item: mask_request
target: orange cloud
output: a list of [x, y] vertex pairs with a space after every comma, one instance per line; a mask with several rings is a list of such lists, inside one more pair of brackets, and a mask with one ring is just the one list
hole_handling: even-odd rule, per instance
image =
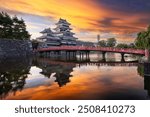
[[114, 35], [118, 35], [115, 33], [119, 33], [121, 38], [122, 37], [121, 35], [138, 32], [142, 30], [146, 27], [147, 23], [141, 23], [141, 16], [143, 19], [147, 19], [149, 17], [145, 14], [132, 14], [114, 10], [107, 7], [103, 4], [100, 3], [102, 2], [97, 3], [96, 0], [24, 0], [26, 1], [18, 0], [10, 0], [8, 1], [0, 0], [1, 4], [0, 3], [0, 8], [3, 9], [11, 10], [27, 14], [32, 14], [41, 16], [46, 17], [51, 17], [50, 22], [52, 17], [55, 21], [57, 18], [57, 20], [61, 17], [67, 19], [75, 27], [75, 31], [80, 31], [87, 32], [85, 31], [91, 32], [100, 33], [102, 34], [103, 32], [111, 33]]

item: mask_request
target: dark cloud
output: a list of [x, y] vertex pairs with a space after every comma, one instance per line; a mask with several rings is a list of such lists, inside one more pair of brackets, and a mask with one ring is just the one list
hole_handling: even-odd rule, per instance
[[140, 19], [135, 22], [135, 25], [142, 25], [140, 26], [150, 25], [150, 17], [146, 18], [141, 17]]
[[[101, 19], [103, 20], [96, 20], [93, 22], [89, 24], [93, 25], [93, 27], [97, 27], [97, 30], [98, 28], [100, 32], [108, 32], [106, 33], [112, 32], [127, 33], [131, 33], [141, 30], [141, 28], [133, 24], [132, 25], [126, 24], [122, 25], [124, 24], [120, 24], [120, 25], [116, 23], [113, 22], [117, 21], [115, 22], [120, 21], [123, 19], [117, 18], [113, 18], [106, 17], [106, 18]], [[137, 24], [141, 22], [139, 21], [137, 22], [135, 23]]]
[[150, 13], [150, 0], [96, 0], [97, 3], [104, 6], [106, 8], [112, 9], [120, 12], [123, 11], [121, 12], [134, 13]]
[[109, 27], [114, 25], [113, 21], [118, 20], [122, 20], [119, 18], [105, 18], [102, 20], [97, 21], [98, 24], [102, 27]]

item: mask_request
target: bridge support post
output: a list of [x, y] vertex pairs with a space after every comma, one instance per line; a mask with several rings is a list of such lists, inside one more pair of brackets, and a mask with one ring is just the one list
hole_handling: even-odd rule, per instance
[[42, 57], [43, 57], [43, 52], [39, 52], [39, 56]]
[[57, 52], [59, 57], [61, 55], [61, 51], [60, 51]]
[[89, 60], [89, 56], [90, 52], [88, 50], [87, 55], [87, 56]]
[[83, 61], [84, 55], [84, 54], [85, 53], [81, 52], [81, 57]]
[[66, 58], [68, 53], [66, 50], [65, 53]]
[[85, 55], [86, 53], [86, 60], [88, 57], [88, 52], [86, 51]]
[[105, 58], [106, 52], [102, 52], [102, 60], [106, 60], [106, 56]]
[[121, 62], [125, 62], [124, 55], [124, 53], [121, 53]]
[[73, 57], [76, 58], [76, 51], [73, 52]]
[[81, 52], [79, 52], [79, 57], [81, 61]]
[[68, 56], [68, 52], [66, 50], [65, 53], [65, 57], [67, 61]]
[[88, 51], [88, 59], [90, 59], [90, 51]]
[[149, 49], [145, 49], [145, 53], [146, 61], [149, 61], [150, 63], [150, 53]]
[[46, 55], [46, 52], [43, 52], [43, 57], [47, 56]]
[[51, 51], [49, 51], [49, 57], [51, 57]]
[[80, 51], [79, 53], [80, 59], [80, 61], [83, 60], [83, 52]]
[[48, 57], [49, 52], [46, 52], [46, 57]]
[[68, 51], [68, 56], [70, 60], [70, 51]]

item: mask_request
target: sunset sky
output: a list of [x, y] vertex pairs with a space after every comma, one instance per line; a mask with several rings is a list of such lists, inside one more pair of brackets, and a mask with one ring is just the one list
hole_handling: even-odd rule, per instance
[[100, 34], [102, 39], [106, 39], [111, 37], [115, 37], [119, 42], [133, 42], [136, 37], [137, 32], [144, 30], [150, 23], [150, 0], [0, 0], [0, 11], [4, 11], [12, 15], [17, 15], [18, 17], [22, 17], [25, 21], [27, 25], [27, 30], [32, 34], [32, 38], [35, 38], [41, 35], [39, 32], [45, 28], [49, 27], [54, 28], [56, 23], [60, 17], [65, 19], [72, 24], [73, 31], [77, 34], [75, 36], [81, 40], [94, 42], [97, 41], [97, 35]]

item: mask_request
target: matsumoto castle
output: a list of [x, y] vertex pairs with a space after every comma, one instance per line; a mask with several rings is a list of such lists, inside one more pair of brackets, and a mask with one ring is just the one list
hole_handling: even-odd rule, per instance
[[40, 32], [43, 35], [39, 37], [36, 39], [39, 43], [40, 41], [40, 47], [58, 46], [63, 45], [73, 45], [71, 46], [80, 45], [89, 45], [90, 43], [90, 45], [93, 43], [89, 42], [77, 41], [78, 38], [77, 38], [73, 36], [76, 33], [71, 32], [72, 28], [70, 28], [70, 25], [72, 24], [68, 23], [65, 19], [61, 19], [61, 17], [58, 22], [56, 24], [56, 29], [55, 27], [53, 32], [51, 29], [51, 28], [44, 29], [44, 30]]

